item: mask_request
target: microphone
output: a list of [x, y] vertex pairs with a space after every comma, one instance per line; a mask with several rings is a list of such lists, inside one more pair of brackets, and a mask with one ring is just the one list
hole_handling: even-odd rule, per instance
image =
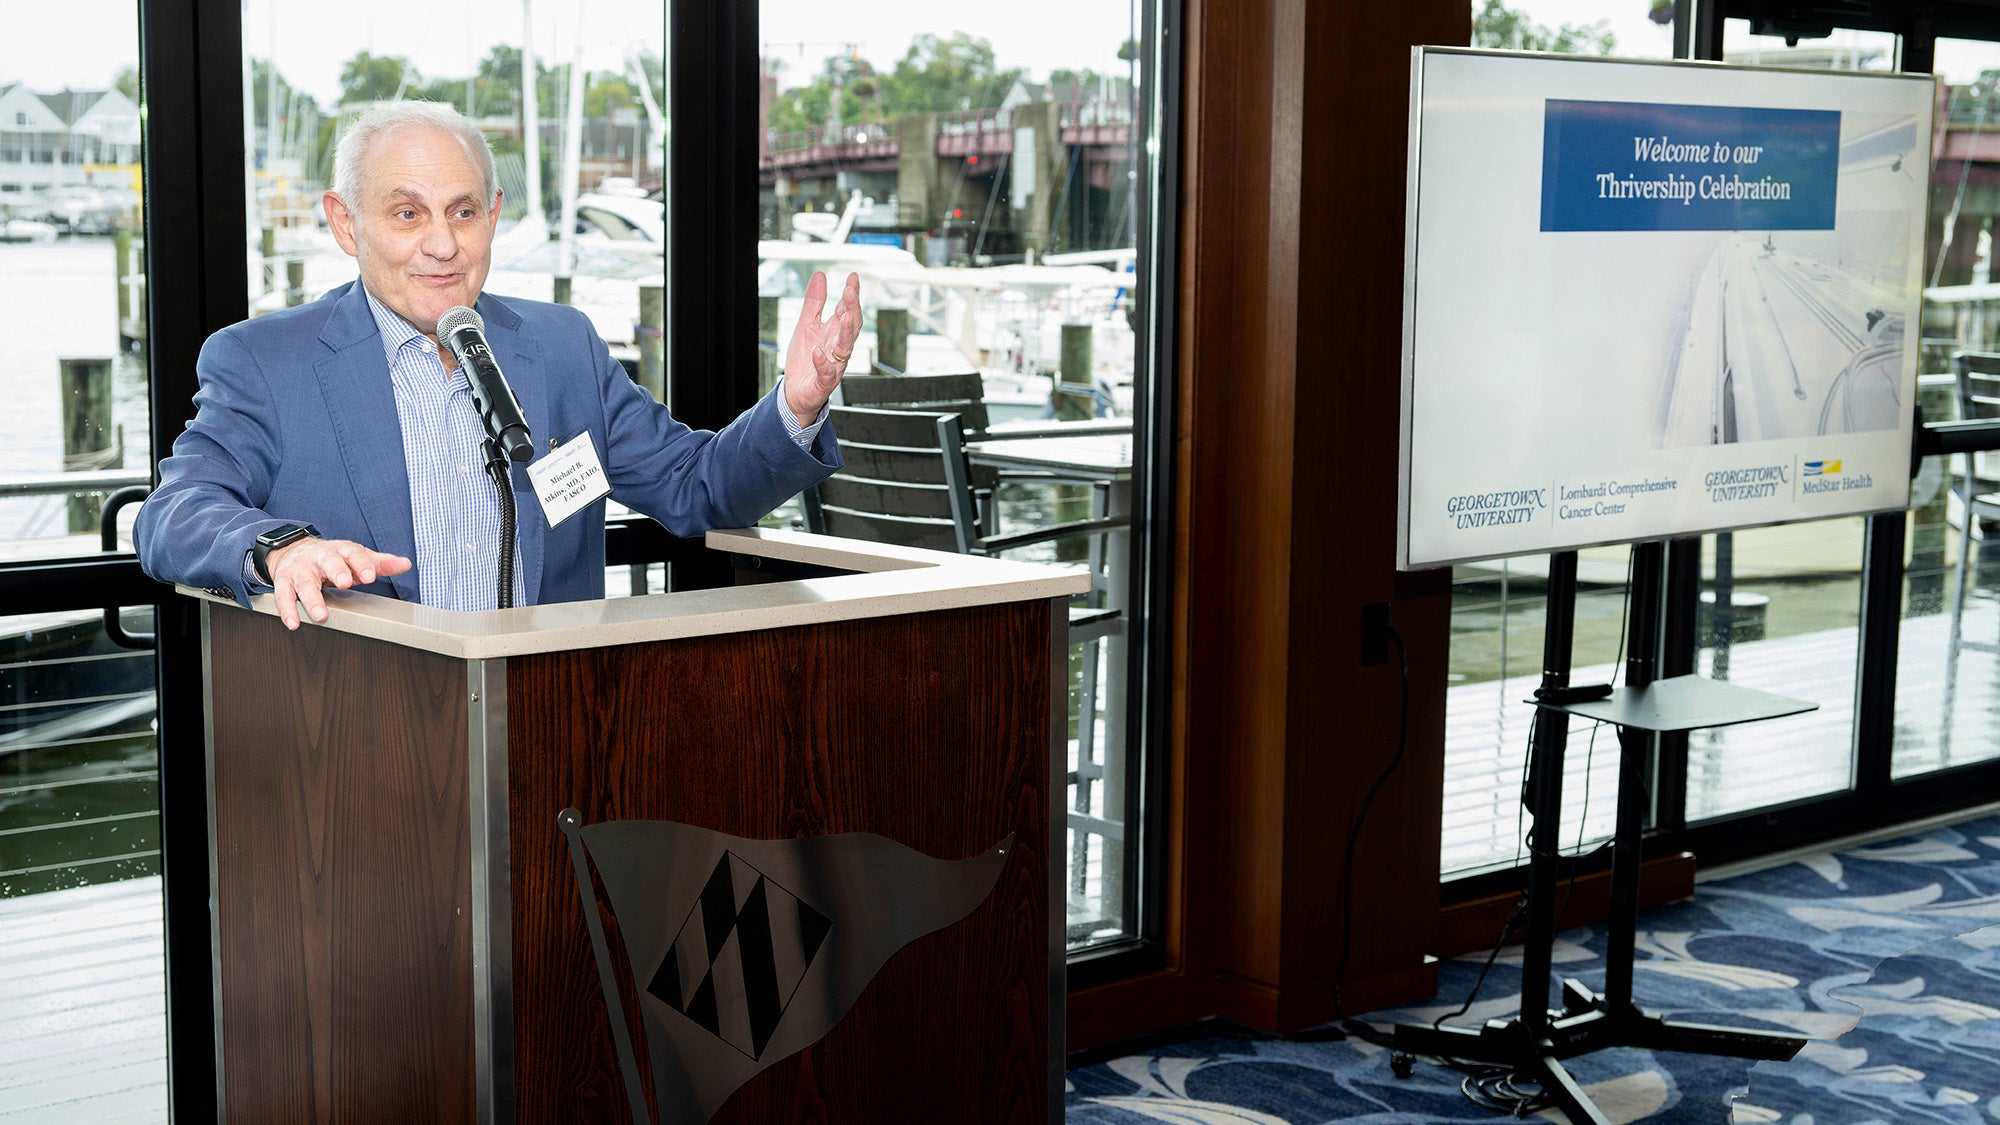
[[488, 437], [513, 461], [526, 462], [533, 457], [533, 441], [521, 406], [494, 359], [484, 334], [484, 320], [473, 308], [455, 305], [438, 319], [437, 334], [467, 373], [474, 401]]

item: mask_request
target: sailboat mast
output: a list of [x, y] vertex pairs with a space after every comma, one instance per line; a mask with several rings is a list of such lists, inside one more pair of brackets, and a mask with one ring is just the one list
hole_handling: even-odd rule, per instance
[[561, 183], [562, 192], [557, 277], [568, 278], [573, 275], [577, 198], [580, 176], [580, 156], [584, 76], [582, 62], [586, 0], [575, 0], [575, 25], [574, 44], [569, 67]]
[[533, 0], [522, 0], [524, 22], [521, 67], [521, 84], [523, 132], [522, 143], [525, 166], [525, 201], [528, 221], [544, 221], [541, 187], [537, 66], [534, 42]]

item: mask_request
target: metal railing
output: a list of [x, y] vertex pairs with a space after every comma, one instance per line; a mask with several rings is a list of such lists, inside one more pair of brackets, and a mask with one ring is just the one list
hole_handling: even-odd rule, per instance
[[36, 474], [11, 474], [0, 478], [0, 498], [58, 496], [89, 492], [107, 492], [129, 487], [149, 485], [151, 479], [148, 471], [133, 469], [108, 469], [85, 472], [63, 472]]

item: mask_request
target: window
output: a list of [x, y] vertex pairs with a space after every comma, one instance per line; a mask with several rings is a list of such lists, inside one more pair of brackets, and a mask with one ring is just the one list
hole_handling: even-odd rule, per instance
[[[995, 9], [860, 12], [789, 0], [763, 0], [759, 7], [759, 293], [761, 322], [789, 331], [811, 272], [860, 274], [867, 322], [849, 374], [900, 377], [976, 373], [989, 430], [972, 435], [972, 469], [992, 473], [997, 484], [980, 502], [1002, 532], [1144, 511], [1147, 466], [1135, 463], [1154, 390], [1136, 294], [1150, 288], [1147, 221], [1154, 199], [1145, 177], [1147, 92], [1155, 82], [1144, 56], [1156, 7], [1123, 0], [1037, 1]], [[1109, 635], [1070, 646], [1068, 937], [1073, 952], [1141, 937], [1143, 749], [1134, 716], [1145, 695], [1135, 561], [1147, 555], [1144, 537], [1128, 525], [1025, 548], [1011, 557], [1090, 564], [1101, 587], [1094, 604], [1119, 616]], [[1013, 442], [1004, 433], [1022, 425], [1063, 431], [1053, 439]], [[1079, 462], [1109, 449], [1114, 464]]]
[[[0, 1079], [0, 1117], [54, 1119], [119, 1115], [164, 1119], [167, 1105], [167, 1034], [154, 655], [136, 635], [152, 630], [151, 611], [51, 607], [10, 581], [0, 581], [0, 967], [0, 1036], [14, 1065]], [[138, 204], [142, 171], [135, 162], [100, 168], [101, 184], [85, 179], [83, 137], [63, 131], [0, 133], [0, 297], [11, 313], [0, 346], [8, 402], [0, 453], [0, 542], [11, 568], [98, 555], [107, 493], [149, 481], [149, 377], [140, 257], [146, 234]], [[11, 95], [57, 106], [137, 82], [138, 4], [99, 0], [79, 10], [10, 13], [12, 34], [0, 41], [0, 81], [15, 83]], [[135, 509], [128, 504], [111, 520], [123, 543]], [[15, 109], [11, 122], [30, 127], [30, 112]]]
[[[2000, 467], [1992, 452], [1925, 459], [1913, 489], [1908, 524], [1896, 687], [1896, 740], [1891, 775], [1900, 780], [1991, 761], [2000, 755], [2000, 740], [1992, 733], [1990, 693], [2000, 678], [2000, 562], [1996, 557], [1994, 513], [1981, 503]], [[1929, 173], [1934, 195], [1928, 251], [1919, 404], [1928, 420], [1984, 418], [1972, 361], [1961, 375], [1960, 355], [2000, 351], [2000, 316], [1979, 287], [1994, 279], [1993, 242], [2000, 215], [1978, 195], [1977, 177], [1986, 167], [1969, 144], [2000, 111], [2000, 44], [1940, 39], [1936, 45], [1936, 69], [1944, 90]], [[1926, 166], [1912, 159], [1912, 172]]]
[[[1682, 550], [1700, 550], [1699, 572], [1691, 584], [1669, 589], [1668, 619], [1691, 620], [1693, 672], [1822, 703], [1816, 712], [1767, 723], [1697, 732], [1687, 737], [1686, 755], [1662, 754], [1657, 792], [1685, 795], [1681, 805], [1656, 812], [1662, 826], [1722, 822], [1756, 810], [1847, 795], [1859, 779], [1861, 682], [1867, 521], [1847, 518], [1708, 536]], [[1519, 559], [1457, 569], [1454, 579], [1451, 709], [1447, 737], [1444, 873], [1461, 875], [1519, 862], [1518, 786], [1525, 755], [1529, 714], [1521, 704], [1540, 670], [1538, 559]], [[1671, 46], [1669, 29], [1624, 16], [1585, 25], [1557, 24], [1564, 7], [1523, 4], [1511, 23], [1489, 3], [1475, 17], [1476, 45], [1571, 49], [1664, 58]], [[1788, 46], [1781, 38], [1751, 34], [1747, 22], [1728, 21], [1723, 43], [1727, 61], [1747, 65], [1886, 70], [1894, 64], [1898, 44], [1893, 36], [1841, 29], [1831, 37]], [[1604, 604], [1622, 602], [1621, 567], [1598, 550], [1581, 552], [1575, 659], [1579, 677], [1616, 680], [1611, 636], [1623, 618]], [[1609, 824], [1583, 824], [1579, 772], [1608, 771], [1586, 783], [1609, 794], [1617, 755], [1581, 753], [1580, 734], [1571, 731], [1562, 834], [1566, 845], [1599, 837]], [[1512, 42], [1480, 41], [1480, 34], [1517, 36]]]

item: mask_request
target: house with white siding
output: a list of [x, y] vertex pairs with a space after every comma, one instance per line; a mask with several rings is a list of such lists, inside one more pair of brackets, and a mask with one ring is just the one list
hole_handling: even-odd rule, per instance
[[91, 171], [107, 165], [130, 166], [138, 164], [140, 149], [140, 118], [138, 106], [119, 90], [64, 90], [56, 93], [38, 94], [20, 83], [0, 84], [0, 196], [49, 193], [58, 189], [86, 187], [93, 183]]

